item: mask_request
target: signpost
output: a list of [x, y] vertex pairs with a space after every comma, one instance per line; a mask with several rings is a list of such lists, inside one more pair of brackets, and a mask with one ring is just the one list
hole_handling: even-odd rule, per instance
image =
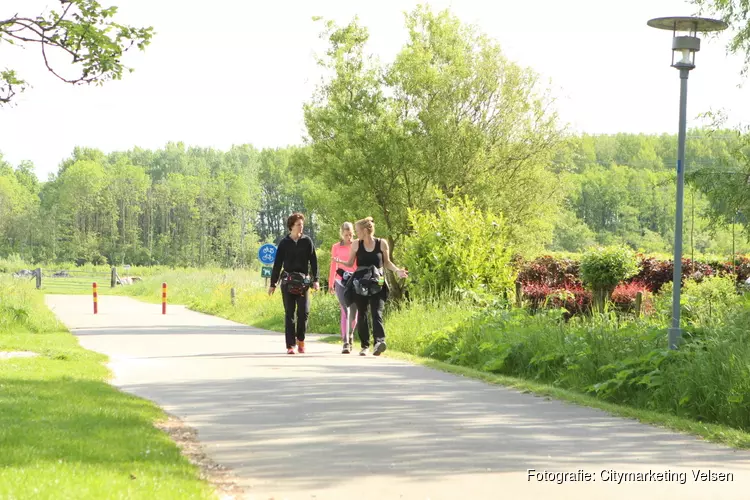
[[272, 272], [272, 266], [275, 260], [277, 249], [275, 245], [269, 244], [263, 244], [258, 251], [258, 257], [262, 265], [261, 272], [261, 277], [266, 279], [266, 288], [268, 285], [268, 280], [271, 276]]

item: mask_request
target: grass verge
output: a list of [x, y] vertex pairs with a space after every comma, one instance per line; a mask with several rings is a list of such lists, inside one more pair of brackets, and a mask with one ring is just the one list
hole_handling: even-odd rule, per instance
[[0, 359], [0, 471], [0, 499], [210, 499], [216, 498], [210, 486], [199, 478], [199, 471], [185, 459], [168, 435], [154, 427], [154, 422], [166, 420], [167, 416], [153, 403], [121, 392], [107, 383], [110, 373], [104, 364], [106, 357], [81, 348], [77, 341], [55, 318], [44, 304], [42, 294], [33, 289], [33, 285], [0, 278], [0, 351], [33, 351], [37, 357]]

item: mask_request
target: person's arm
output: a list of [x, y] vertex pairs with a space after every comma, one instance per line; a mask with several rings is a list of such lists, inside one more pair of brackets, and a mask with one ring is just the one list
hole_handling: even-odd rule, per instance
[[280, 278], [281, 271], [284, 260], [285, 253], [285, 249], [284, 240], [282, 239], [277, 246], [277, 250], [274, 263], [270, 280], [270, 285], [269, 292], [271, 289], [275, 289]]
[[390, 259], [390, 253], [388, 244], [386, 240], [382, 239], [380, 241], [381, 246], [381, 250], [383, 254], [384, 266], [392, 271], [402, 278], [406, 278], [408, 275], [408, 271], [398, 268]]
[[311, 250], [310, 257], [310, 265], [312, 277], [313, 290], [319, 290], [319, 276], [318, 261], [317, 259], [316, 248], [311, 238], [310, 241]]
[[331, 256], [329, 273], [328, 284], [329, 290], [333, 290], [334, 288], [336, 269], [337, 265], [334, 260], [335, 256], [335, 249], [337, 244], [334, 244], [331, 248]]
[[319, 282], [319, 273], [317, 256], [315, 247], [314, 242], [310, 238], [310, 244], [311, 248], [310, 253], [310, 268], [312, 277], [312, 281], [315, 283]]
[[352, 242], [349, 258], [346, 262], [341, 259], [336, 258], [334, 261], [339, 264], [346, 267], [351, 267], [354, 263], [356, 259], [356, 256], [359, 244], [359, 239]]

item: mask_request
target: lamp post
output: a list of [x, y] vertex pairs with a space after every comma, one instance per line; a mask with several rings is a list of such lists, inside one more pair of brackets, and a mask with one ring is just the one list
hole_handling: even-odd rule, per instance
[[[682, 266], [682, 239], [685, 156], [686, 122], [687, 86], [689, 71], [695, 68], [695, 53], [700, 50], [700, 39], [696, 36], [698, 32], [707, 32], [720, 31], [727, 28], [727, 24], [722, 21], [704, 18], [692, 17], [666, 17], [652, 19], [647, 22], [649, 27], [673, 31], [672, 54], [672, 66], [680, 71], [680, 100], [678, 142], [676, 210], [674, 252], [673, 301], [672, 323], [669, 333], [668, 343], [670, 349], [676, 349], [681, 339], [680, 316], [681, 310], [680, 301]], [[678, 33], [688, 33], [678, 37]]]

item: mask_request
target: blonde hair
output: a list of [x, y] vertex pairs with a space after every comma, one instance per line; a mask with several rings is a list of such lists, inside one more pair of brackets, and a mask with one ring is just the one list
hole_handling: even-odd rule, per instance
[[347, 221], [343, 223], [340, 227], [340, 237], [343, 242], [344, 237], [343, 235], [344, 231], [349, 230], [352, 234], [353, 237], [354, 235], [354, 229], [352, 223]]
[[371, 236], [373, 236], [375, 229], [373, 219], [372, 217], [367, 217], [367, 218], [357, 221], [356, 224], [358, 226]]

